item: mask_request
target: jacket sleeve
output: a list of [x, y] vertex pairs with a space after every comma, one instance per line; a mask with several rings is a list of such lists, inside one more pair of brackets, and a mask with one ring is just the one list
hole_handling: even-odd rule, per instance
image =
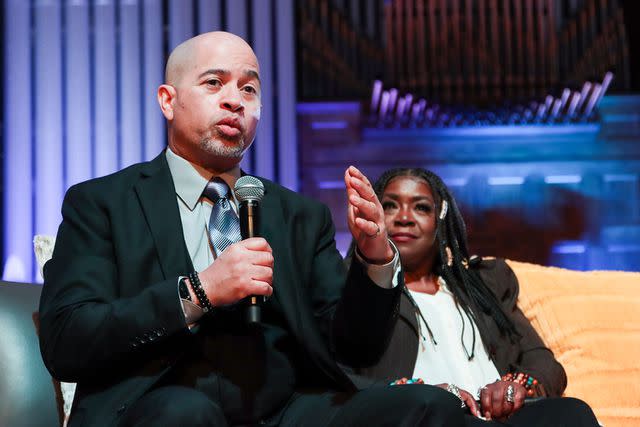
[[63, 220], [58, 231], [53, 257], [44, 267], [45, 282], [40, 301], [40, 347], [45, 364], [54, 377], [64, 381], [77, 382], [97, 377], [113, 375], [135, 367], [137, 358], [147, 349], [161, 345], [165, 338], [187, 329], [177, 293], [177, 277], [154, 283], [143, 283], [135, 290], [124, 291], [119, 284], [117, 264], [127, 260], [117, 260], [108, 211], [85, 186], [76, 186], [67, 191], [62, 209]]
[[517, 304], [519, 289], [518, 281], [513, 271], [502, 259], [496, 261], [496, 280], [498, 292], [497, 296], [503, 309], [515, 326], [516, 330], [520, 335], [518, 350], [509, 362], [509, 372], [522, 372], [530, 375], [537, 379], [539, 383], [537, 390], [538, 395], [554, 397], [562, 395], [567, 383], [566, 373], [561, 365], [555, 358], [552, 352], [545, 344]]
[[313, 263], [313, 275], [316, 281], [323, 284], [316, 287], [313, 298], [317, 316], [324, 325], [332, 347], [339, 359], [351, 365], [358, 365], [371, 362], [382, 354], [390, 336], [394, 320], [397, 316], [402, 283], [391, 289], [386, 289], [379, 286], [370, 279], [364, 267], [354, 256], [346, 274], [343, 260], [335, 246], [335, 230], [328, 207], [323, 206], [321, 226], [319, 230]]

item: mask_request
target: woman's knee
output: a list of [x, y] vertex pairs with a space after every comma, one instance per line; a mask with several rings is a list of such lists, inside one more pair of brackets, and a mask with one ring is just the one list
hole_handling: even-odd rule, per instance
[[522, 413], [516, 413], [513, 418], [520, 420], [520, 424], [525, 425], [535, 425], [561, 427], [596, 427], [599, 425], [592, 410], [584, 401], [574, 398], [565, 398], [556, 397], [552, 398], [545, 398], [525, 405], [520, 411]]
[[566, 414], [566, 418], [570, 420], [575, 420], [575, 426], [582, 426], [599, 425], [591, 407], [585, 402], [577, 398], [569, 397], [559, 399], [562, 403], [562, 412]]

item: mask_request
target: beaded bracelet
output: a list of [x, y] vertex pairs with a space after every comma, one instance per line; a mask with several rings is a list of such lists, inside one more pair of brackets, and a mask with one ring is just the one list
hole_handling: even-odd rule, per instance
[[403, 378], [393, 381], [388, 385], [392, 386], [394, 385], [415, 384], [424, 384], [424, 381], [420, 378], [416, 378], [408, 379], [404, 376]]
[[519, 383], [525, 387], [527, 396], [530, 397], [534, 396], [534, 390], [538, 384], [537, 379], [525, 373], [521, 372], [515, 373], [508, 373], [501, 377], [502, 381], [510, 381]]
[[455, 395], [460, 401], [461, 402], [460, 407], [465, 409], [466, 405], [466, 404], [460, 392], [460, 389], [454, 384], [449, 383], [447, 386], [446, 390], [451, 393]]
[[199, 278], [198, 273], [194, 271], [188, 274], [188, 277], [191, 283], [192, 288], [194, 292], [197, 297], [201, 307], [205, 313], [213, 310], [213, 306], [206, 294], [203, 288]]

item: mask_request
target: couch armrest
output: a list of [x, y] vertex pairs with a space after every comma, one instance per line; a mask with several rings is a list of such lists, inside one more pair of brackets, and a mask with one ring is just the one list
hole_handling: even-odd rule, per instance
[[0, 286], [0, 328], [2, 335], [0, 342], [0, 411], [0, 425], [5, 426], [27, 425], [34, 426], [46, 426], [59, 425], [61, 414], [58, 410], [55, 390], [51, 378], [42, 361], [33, 315], [38, 309], [41, 286], [36, 284], [7, 282], [1, 281]]

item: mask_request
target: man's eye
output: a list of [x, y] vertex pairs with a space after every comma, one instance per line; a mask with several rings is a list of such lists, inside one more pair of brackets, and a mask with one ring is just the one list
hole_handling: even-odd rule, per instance
[[242, 90], [247, 93], [254, 94], [258, 93], [257, 92], [257, 90], [252, 86], [244, 86]]
[[210, 79], [209, 81], [208, 79], [206, 83], [210, 86], [214, 86], [217, 87], [221, 85], [221, 82], [219, 80], [215, 79]]

